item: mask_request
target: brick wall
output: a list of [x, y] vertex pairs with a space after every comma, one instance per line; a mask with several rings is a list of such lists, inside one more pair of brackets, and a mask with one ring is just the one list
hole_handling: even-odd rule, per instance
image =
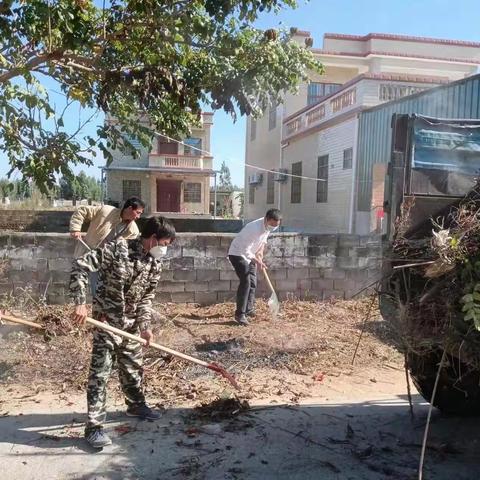
[[[323, 235], [275, 234], [270, 237], [266, 258], [271, 278], [281, 299], [291, 296], [312, 299], [326, 299], [332, 296], [348, 298], [379, 278], [380, 260], [380, 243], [378, 238], [349, 235]], [[159, 285], [157, 296], [157, 302], [193, 302], [204, 304], [234, 300], [237, 284], [237, 278], [226, 256], [229, 244], [235, 235], [229, 234], [197, 234], [185, 233], [179, 234], [177, 243], [170, 247], [162, 279]], [[0, 237], [0, 253], [1, 259], [0, 293], [8, 293], [29, 286], [35, 295], [43, 295], [45, 291], [48, 303], [62, 303], [68, 301], [68, 282], [74, 243], [67, 234], [3, 233]], [[259, 295], [267, 295], [266, 285], [262, 277], [259, 283]]]

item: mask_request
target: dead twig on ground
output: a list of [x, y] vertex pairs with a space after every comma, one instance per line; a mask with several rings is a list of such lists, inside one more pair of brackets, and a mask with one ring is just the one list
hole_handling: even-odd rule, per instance
[[436, 393], [440, 377], [440, 375], [446, 356], [446, 350], [444, 349], [440, 363], [438, 368], [436, 377], [433, 389], [428, 412], [426, 425], [425, 427], [422, 445], [419, 467], [418, 476], [418, 480], [423, 480], [423, 469], [425, 457], [426, 446], [427, 442], [430, 423], [431, 416], [433, 409]]
[[371, 303], [370, 304], [363, 322], [362, 327], [359, 338], [357, 342], [353, 356], [351, 362], [352, 367], [354, 364], [358, 349], [362, 339], [367, 323], [370, 319], [372, 310], [376, 299], [377, 297], [375, 293], [374, 295], [372, 295]]

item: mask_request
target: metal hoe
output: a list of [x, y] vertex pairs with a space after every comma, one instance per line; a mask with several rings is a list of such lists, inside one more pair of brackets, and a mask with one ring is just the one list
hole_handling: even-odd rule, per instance
[[[199, 359], [177, 351], [156, 343], [151, 342], [149, 345], [151, 347], [187, 361], [207, 368], [221, 375], [227, 380], [238, 390], [240, 390], [240, 388], [234, 377], [222, 366], [214, 362], [209, 363]], [[112, 326], [94, 319], [87, 317], [86, 322], [91, 325], [117, 335], [137, 342], [146, 345], [146, 340], [138, 336], [134, 335]], [[8, 315], [0, 314], [0, 319], [3, 319], [9, 322], [26, 325], [38, 329], [45, 329], [42, 325], [15, 317]]]
[[264, 267], [263, 271], [265, 278], [266, 281], [272, 293], [267, 303], [271, 314], [272, 314], [273, 319], [276, 319], [279, 313], [280, 309], [280, 304], [278, 298], [271, 281], [269, 277], [265, 268]]

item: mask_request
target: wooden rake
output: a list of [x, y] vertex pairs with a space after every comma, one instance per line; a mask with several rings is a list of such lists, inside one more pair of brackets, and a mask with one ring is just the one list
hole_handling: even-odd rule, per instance
[[[150, 342], [149, 347], [153, 348], [189, 362], [199, 365], [213, 371], [226, 379], [235, 389], [240, 390], [240, 388], [233, 375], [226, 370], [225, 367], [213, 362], [209, 363], [199, 359], [177, 351], [170, 348], [156, 343]], [[95, 327], [115, 334], [121, 337], [129, 339], [144, 345], [147, 344], [146, 340], [138, 336], [134, 335], [112, 326], [89, 317], [87, 317], [85, 322]], [[0, 318], [13, 323], [25, 325], [38, 329], [45, 329], [42, 325], [12, 316], [0, 313]]]

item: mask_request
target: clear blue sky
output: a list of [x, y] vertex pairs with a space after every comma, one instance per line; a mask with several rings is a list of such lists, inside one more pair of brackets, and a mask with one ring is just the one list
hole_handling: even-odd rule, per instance
[[[323, 0], [299, 1], [299, 8], [295, 10], [285, 10], [279, 15], [264, 15], [258, 23], [259, 28], [284, 27], [294, 27], [311, 32], [314, 39], [314, 47], [321, 48], [323, 33], [328, 32], [351, 34], [366, 34], [371, 32], [400, 34], [475, 41], [480, 41], [480, 8], [477, 0], [361, 0], [338, 0], [334, 2]], [[224, 159], [231, 170], [234, 183], [243, 185], [243, 170], [245, 143], [245, 119], [241, 118], [234, 124], [230, 117], [221, 112], [216, 112], [214, 119], [214, 125], [212, 137], [212, 148], [217, 169]], [[0, 155], [0, 175], [4, 175], [7, 170], [5, 157]], [[99, 175], [98, 168], [89, 168], [88, 173]], [[101, 160], [96, 160], [97, 165], [101, 165]]]

